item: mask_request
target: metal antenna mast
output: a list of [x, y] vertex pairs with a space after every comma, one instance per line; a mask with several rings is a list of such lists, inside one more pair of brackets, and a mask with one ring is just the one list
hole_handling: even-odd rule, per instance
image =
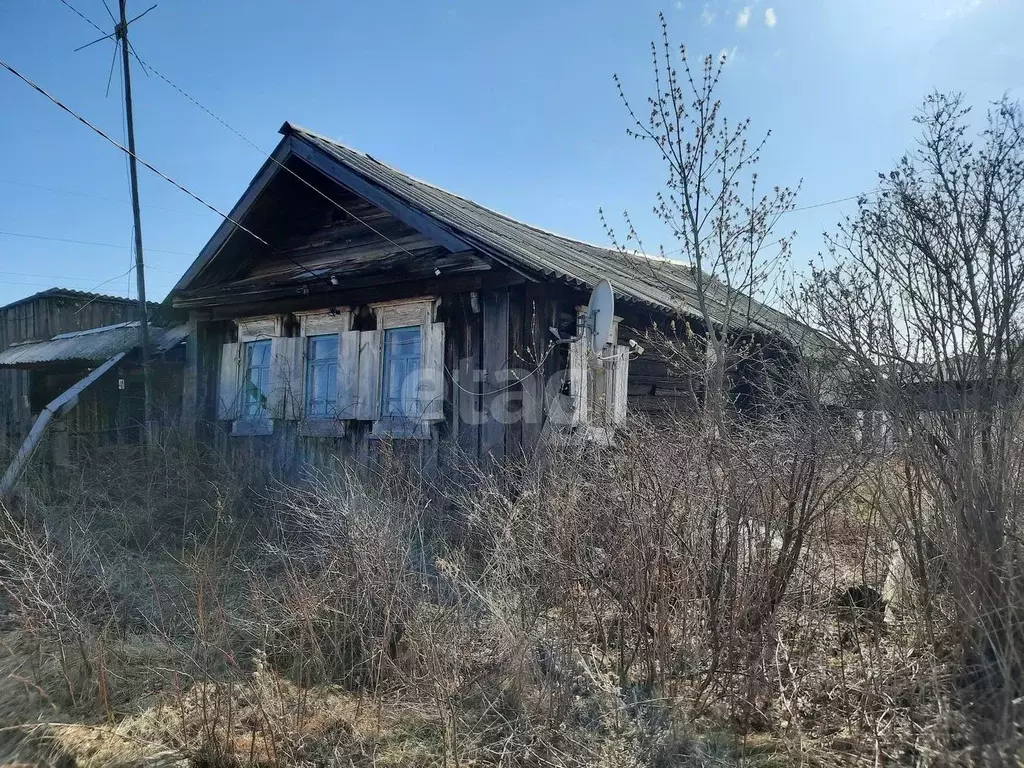
[[150, 339], [145, 280], [136, 152], [130, 72], [130, 45], [128, 39], [128, 23], [126, 11], [126, 0], [119, 0], [120, 14], [120, 22], [114, 31], [121, 48], [123, 66], [124, 88], [131, 191], [134, 222], [135, 258], [141, 339], [141, 349], [144, 390], [144, 443], [149, 444], [154, 418], [152, 397], [153, 393], [152, 372], [150, 362]]
[[134, 53], [128, 38], [129, 25], [154, 9], [155, 4], [131, 20], [127, 18], [126, 0], [119, 0], [120, 21], [115, 20], [108, 7], [107, 13], [115, 23], [114, 32], [76, 49], [81, 50], [104, 40], [114, 38], [121, 49], [122, 59], [131, 194], [133, 211], [135, 259], [141, 340], [141, 350], [144, 390], [144, 418], [143, 443], [149, 445], [154, 421], [152, 372], [150, 362], [150, 332], [146, 294], [136, 151], [131, 83], [130, 55]]

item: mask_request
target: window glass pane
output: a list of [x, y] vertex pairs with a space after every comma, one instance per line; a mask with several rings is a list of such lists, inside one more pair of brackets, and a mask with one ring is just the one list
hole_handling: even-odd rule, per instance
[[270, 365], [271, 343], [269, 339], [245, 343], [245, 369], [243, 379], [242, 408], [242, 415], [244, 419], [255, 420], [267, 418], [267, 399], [270, 387]]
[[384, 344], [384, 366], [382, 386], [382, 417], [399, 419], [418, 419], [420, 413], [419, 392], [420, 355], [421, 351], [421, 334], [419, 326], [385, 330]]
[[331, 335], [315, 336], [309, 338], [309, 355], [310, 359], [319, 361], [336, 359], [338, 352], [338, 334], [329, 334]]
[[328, 418], [335, 416], [337, 398], [338, 354], [338, 334], [309, 337], [307, 344], [306, 393], [306, 412], [309, 417]]

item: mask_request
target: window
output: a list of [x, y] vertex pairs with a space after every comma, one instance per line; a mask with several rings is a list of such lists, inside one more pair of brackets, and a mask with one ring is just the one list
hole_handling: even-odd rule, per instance
[[269, 419], [268, 404], [271, 382], [271, 339], [264, 339], [244, 343], [244, 368], [241, 410], [242, 419], [250, 421], [263, 421]]
[[337, 404], [339, 336], [335, 333], [327, 335], [308, 336], [307, 341], [306, 368], [306, 415], [311, 418], [331, 418], [336, 414]]
[[420, 392], [421, 342], [421, 326], [386, 329], [384, 335], [384, 343], [381, 417], [398, 421], [407, 420], [418, 420], [421, 413]]

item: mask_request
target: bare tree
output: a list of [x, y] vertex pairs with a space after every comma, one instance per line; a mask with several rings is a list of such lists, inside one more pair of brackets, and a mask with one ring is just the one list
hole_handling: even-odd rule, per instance
[[[951, 592], [972, 681], [987, 680], [986, 698], [999, 702], [1001, 718], [1014, 718], [1013, 701], [1021, 692], [1024, 592], [1020, 579], [1021, 463], [1019, 382], [1021, 363], [1021, 312], [1024, 307], [1024, 118], [1020, 105], [1005, 98], [992, 106], [978, 138], [969, 135], [971, 113], [960, 95], [928, 95], [916, 119], [922, 130], [918, 145], [888, 174], [880, 176], [878, 194], [859, 200], [858, 210], [830, 240], [831, 266], [815, 269], [803, 292], [814, 321], [830, 329], [840, 343], [865, 406], [886, 413], [894, 431], [902, 481], [894, 498], [903, 513], [899, 522], [908, 533], [904, 556], [913, 565], [929, 624], [936, 593]], [[942, 577], [936, 583], [935, 553], [944, 565]]]
[[[647, 100], [646, 114], [628, 98], [619, 76], [615, 76], [616, 89], [633, 123], [626, 134], [654, 146], [666, 170], [665, 188], [657, 193], [654, 213], [666, 226], [678, 246], [668, 251], [661, 247], [660, 257], [673, 256], [668, 263], [630, 258], [627, 262], [656, 280], [691, 314], [695, 303], [701, 327], [688, 324], [676, 336], [684, 341], [687, 349], [672, 349], [676, 344], [660, 345], [683, 368], [696, 350], [705, 370], [702, 395], [706, 405], [721, 411], [729, 397], [730, 377], [739, 361], [752, 355], [750, 332], [761, 308], [749, 298], [771, 293], [780, 267], [789, 259], [790, 237], [773, 237], [781, 216], [793, 207], [796, 191], [777, 185], [765, 193], [756, 169], [770, 132], [759, 138], [750, 139], [750, 119], [732, 121], [724, 114], [717, 90], [728, 58], [705, 56], [698, 71], [692, 67], [685, 45], [674, 49], [662, 14], [662, 41], [650, 44], [655, 88]], [[622, 241], [604, 218], [609, 237], [625, 252], [644, 251], [644, 242], [628, 212], [624, 213], [626, 236]], [[693, 291], [682, 289], [677, 277], [684, 269], [692, 279]]]
[[[606, 230], [638, 275], [658, 284], [675, 300], [678, 320], [663, 327], [643, 330], [652, 348], [665, 357], [673, 373], [685, 375], [693, 385], [695, 408], [687, 423], [660, 437], [660, 446], [677, 445], [691, 465], [693, 488], [686, 492], [682, 516], [672, 521], [701, 544], [681, 539], [681, 550], [703, 553], [688, 583], [696, 589], [695, 603], [707, 612], [695, 620], [708, 657], [697, 687], [701, 701], [712, 700], [743, 679], [741, 699], [750, 704], [757, 698], [756, 667], [773, 642], [770, 629], [799, 569], [816, 527], [855, 481], [859, 458], [831, 442], [819, 409], [790, 407], [792, 390], [805, 390], [801, 353], [791, 338], [777, 332], [784, 319], [761, 301], [771, 301], [790, 253], [790, 236], [776, 234], [782, 216], [793, 208], [796, 191], [778, 185], [765, 190], [757, 169], [770, 134], [751, 139], [751, 121], [728, 118], [717, 93], [728, 60], [707, 55], [695, 69], [685, 47], [673, 48], [663, 16], [661, 42], [652, 44], [653, 90], [644, 110], [634, 104], [618, 77], [615, 84], [631, 121], [627, 134], [653, 149], [665, 169], [664, 187], [657, 193], [654, 213], [675, 240], [675, 247], [643, 259], [644, 241], [627, 211], [622, 240], [604, 218]], [[765, 415], [755, 423], [736, 418], [736, 383], [743, 378], [748, 386], [753, 372], [766, 384], [753, 394]], [[656, 526], [656, 530], [673, 531], [671, 522]], [[663, 589], [651, 587], [654, 603]], [[667, 473], [682, 478], [682, 470], [675, 468]], [[750, 708], [742, 716], [757, 717]]]

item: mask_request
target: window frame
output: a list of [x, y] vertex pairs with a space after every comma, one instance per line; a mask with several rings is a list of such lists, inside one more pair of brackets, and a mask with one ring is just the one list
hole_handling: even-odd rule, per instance
[[303, 340], [300, 390], [302, 394], [302, 400], [297, 414], [299, 435], [305, 437], [343, 437], [346, 433], [346, 419], [337, 414], [337, 400], [340, 395], [340, 382], [335, 385], [335, 413], [322, 416], [312, 416], [309, 411], [309, 340], [317, 337], [333, 335], [338, 338], [335, 366], [336, 382], [341, 372], [341, 335], [351, 330], [353, 323], [353, 314], [350, 307], [343, 306], [327, 309], [295, 313], [299, 326], [299, 335]]
[[[271, 421], [269, 406], [270, 390], [273, 384], [273, 344], [271, 338], [261, 338], [242, 342], [242, 347], [240, 379], [241, 385], [240, 416], [239, 421], [259, 423]], [[258, 389], [259, 397], [252, 397], [250, 386], [254, 369], [261, 372], [261, 384], [265, 384], [266, 392], [261, 385]], [[257, 366], [253, 365], [254, 352], [258, 347], [266, 350], [266, 360]], [[255, 414], [250, 410], [253, 406], [257, 406]]]
[[[284, 328], [284, 317], [280, 315], [266, 315], [234, 319], [239, 353], [236, 361], [237, 403], [237, 413], [232, 421], [230, 435], [235, 436], [258, 436], [273, 434], [274, 420], [270, 412], [269, 403], [274, 382], [273, 340], [282, 336]], [[266, 395], [263, 415], [253, 418], [246, 413], [245, 389], [249, 373], [248, 360], [250, 344], [266, 341], [270, 347], [268, 365], [268, 385], [271, 389]]]
[[[421, 421], [423, 409], [418, 395], [423, 364], [424, 344], [422, 324], [383, 329], [383, 347], [381, 357], [381, 378], [379, 402], [379, 419], [401, 424], [417, 424]], [[403, 380], [399, 385], [399, 401], [403, 406], [407, 403], [414, 404], [414, 414], [408, 414], [403, 408], [396, 417], [389, 409], [389, 405], [396, 400], [391, 396], [392, 378], [395, 366], [390, 363], [408, 361], [415, 359], [415, 391], [417, 396], [407, 399], [405, 393], [411, 371], [407, 371]], [[408, 334], [410, 341], [415, 340], [415, 353], [389, 354], [391, 347], [405, 342], [400, 341], [389, 344], [389, 336], [414, 330], [415, 334]]]
[[[303, 336], [304, 343], [303, 356], [303, 396], [301, 420], [313, 420], [317, 421], [337, 419], [339, 360], [340, 341], [338, 333], [318, 333], [314, 335]], [[333, 382], [333, 399], [329, 396], [325, 398], [323, 412], [313, 412], [312, 408], [314, 401], [313, 386], [316, 373], [325, 368], [329, 393]], [[318, 341], [334, 340], [334, 357], [314, 358], [312, 352], [313, 347]]]
[[419, 364], [417, 370], [417, 394], [423, 384], [423, 372], [428, 363], [425, 357], [427, 353], [427, 328], [434, 323], [435, 312], [440, 303], [439, 297], [419, 297], [408, 299], [370, 304], [377, 321], [377, 329], [381, 334], [381, 346], [377, 379], [377, 412], [371, 431], [371, 436], [383, 439], [412, 439], [425, 440], [431, 438], [436, 421], [423, 418], [425, 407], [418, 396], [419, 413], [415, 419], [394, 418], [386, 415], [387, 345], [387, 331], [419, 328]]

